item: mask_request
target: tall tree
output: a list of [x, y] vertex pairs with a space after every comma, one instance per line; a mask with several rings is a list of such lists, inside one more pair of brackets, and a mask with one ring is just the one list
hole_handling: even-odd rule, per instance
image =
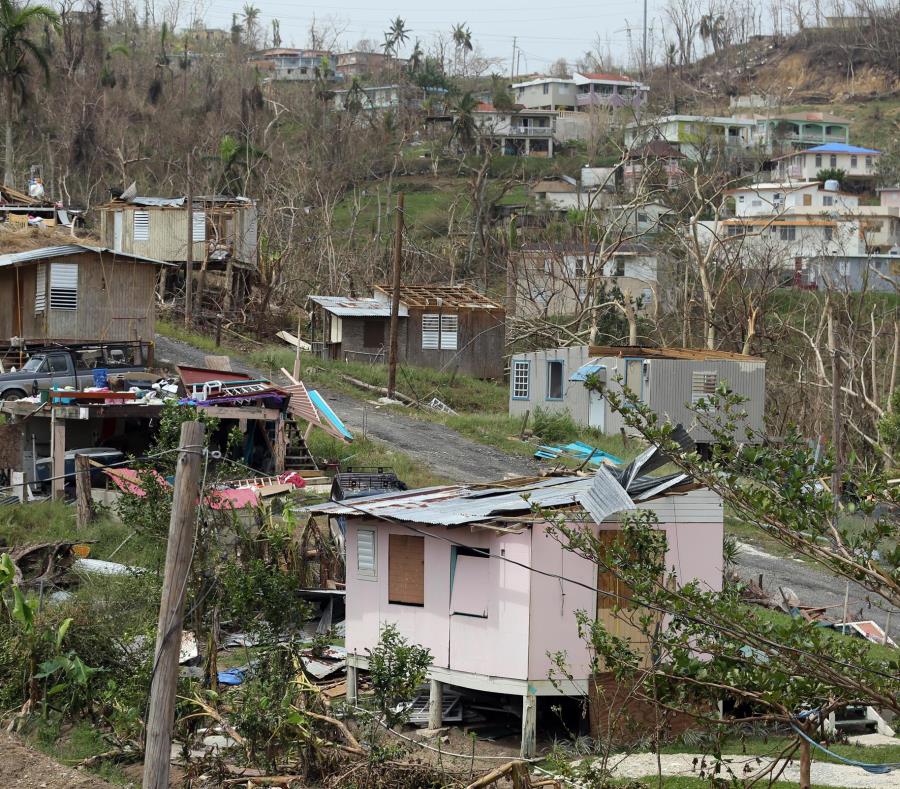
[[255, 47], [257, 43], [260, 9], [251, 3], [245, 4], [242, 12], [244, 25], [246, 32], [248, 46]]
[[410, 31], [406, 26], [405, 20], [398, 15], [395, 19], [391, 20], [389, 28], [384, 35], [384, 43], [383, 47], [386, 55], [391, 56], [396, 56], [399, 51], [400, 45], [404, 44], [408, 39]]
[[459, 61], [461, 54], [462, 64], [462, 72], [465, 73], [467, 52], [473, 52], [473, 44], [471, 31], [465, 22], [454, 25], [451, 35], [456, 51], [457, 61]]
[[0, 80], [2, 84], [5, 108], [5, 137], [4, 184], [12, 186], [14, 180], [13, 125], [18, 109], [26, 103], [30, 96], [30, 82], [34, 63], [43, 73], [46, 80], [50, 77], [47, 47], [36, 38], [31, 37], [32, 32], [39, 32], [41, 25], [57, 29], [59, 19], [55, 11], [45, 5], [21, 6], [10, 0], [0, 0]]

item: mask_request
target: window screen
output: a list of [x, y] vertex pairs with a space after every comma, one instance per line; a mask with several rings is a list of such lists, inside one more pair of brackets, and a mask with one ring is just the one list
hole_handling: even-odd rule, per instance
[[360, 529], [357, 533], [357, 572], [359, 577], [374, 578], [377, 576], [376, 552], [376, 535], [374, 530], [370, 529]]
[[443, 350], [456, 350], [458, 345], [458, 315], [442, 315], [440, 321], [440, 348]]
[[715, 394], [717, 382], [717, 372], [712, 372], [694, 371], [692, 374], [692, 383], [691, 400], [692, 404], [696, 404], [699, 400], [707, 398]]
[[512, 367], [512, 397], [515, 399], [522, 399], [526, 400], [530, 398], [530, 363], [527, 361], [514, 361]]
[[547, 399], [552, 400], [559, 400], [563, 399], [563, 361], [548, 361], [547, 384]]
[[194, 242], [202, 241], [206, 241], [206, 216], [204, 211], [193, 211], [193, 219], [192, 236]]
[[52, 263], [50, 269], [50, 309], [73, 311], [77, 310], [78, 304], [78, 263]]
[[424, 606], [424, 537], [395, 534], [389, 534], [388, 603], [418, 606]]
[[46, 264], [42, 263], [36, 267], [35, 311], [37, 313], [44, 312], [46, 308]]
[[149, 241], [149, 233], [150, 215], [148, 211], [133, 211], [133, 241]]
[[380, 319], [365, 319], [363, 326], [363, 346], [366, 348], [380, 348], [384, 346], [385, 322]]
[[423, 314], [422, 319], [422, 349], [438, 349], [440, 345], [440, 316], [433, 314]]

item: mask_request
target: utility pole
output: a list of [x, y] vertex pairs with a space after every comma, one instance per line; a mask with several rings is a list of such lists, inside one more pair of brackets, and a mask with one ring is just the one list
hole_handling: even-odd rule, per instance
[[393, 397], [395, 391], [398, 348], [400, 292], [401, 276], [403, 219], [404, 209], [404, 195], [401, 191], [397, 194], [396, 217], [396, 226], [394, 244], [393, 275], [390, 329], [387, 397]]
[[183, 607], [193, 551], [201, 457], [203, 450], [204, 426], [198, 421], [184, 421], [182, 425], [168, 538], [168, 542], [150, 693], [150, 701], [144, 757], [143, 789], [168, 789], [170, 767], [172, 730], [174, 724], [176, 691], [183, 620]]
[[513, 38], [513, 44], [511, 64], [510, 73], [510, 82], [513, 82], [515, 77], [516, 71], [516, 60], [517, 38], [515, 35]]
[[647, 36], [648, 32], [647, 23], [647, 0], [643, 0], [643, 28], [642, 51], [642, 63], [641, 78], [642, 82], [645, 82], [647, 78]]
[[185, 304], [184, 321], [185, 327], [189, 327], [191, 323], [191, 317], [193, 306], [193, 200], [192, 168], [191, 170], [192, 156], [189, 154], [187, 166], [187, 239], [185, 289]]

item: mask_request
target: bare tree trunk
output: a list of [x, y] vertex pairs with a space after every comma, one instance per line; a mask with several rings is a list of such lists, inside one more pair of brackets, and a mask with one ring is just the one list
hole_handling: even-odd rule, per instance
[[13, 161], [13, 92], [12, 84], [10, 82], [6, 88], [5, 147], [4, 170], [3, 183], [7, 186], [14, 186]]
[[812, 789], [811, 778], [811, 756], [809, 743], [804, 739], [800, 742], [800, 766], [799, 764], [800, 774], [799, 783], [800, 789]]

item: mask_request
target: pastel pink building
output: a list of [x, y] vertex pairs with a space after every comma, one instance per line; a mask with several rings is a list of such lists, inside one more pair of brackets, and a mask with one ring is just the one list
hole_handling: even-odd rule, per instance
[[[588, 648], [578, 634], [576, 611], [591, 611], [617, 634], [637, 638], [611, 609], [608, 596], [599, 591], [611, 588], [596, 564], [565, 549], [548, 532], [548, 523], [535, 515], [532, 504], [543, 511], [564, 508], [573, 514], [566, 519], [596, 531], [613, 532], [621, 527], [621, 512], [604, 517], [598, 527], [582, 507], [595, 478], [573, 476], [466, 486], [456, 485], [388, 494], [316, 506], [310, 510], [342, 517], [346, 528], [346, 635], [349, 699], [355, 699], [356, 669], [367, 667], [366, 650], [376, 647], [382, 626], [392, 622], [408, 640], [428, 648], [432, 653], [430, 726], [440, 726], [442, 685], [522, 696], [522, 754], [531, 755], [535, 749], [537, 704], [540, 697], [587, 695], [591, 669]], [[637, 507], [654, 511], [667, 537], [666, 563], [683, 582], [698, 579], [712, 590], [722, 589], [723, 506], [718, 495], [688, 483], [683, 476], [656, 498], [652, 486], [633, 498]], [[549, 654], [565, 651], [571, 680], [550, 681], [554, 666]]]

